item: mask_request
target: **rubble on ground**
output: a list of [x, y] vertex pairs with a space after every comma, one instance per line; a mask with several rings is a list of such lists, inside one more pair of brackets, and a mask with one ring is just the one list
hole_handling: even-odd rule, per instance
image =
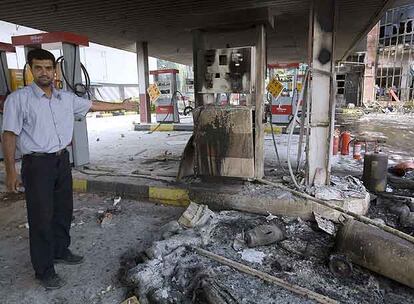
[[[179, 221], [173, 221], [163, 227], [163, 239], [154, 243], [144, 252], [130, 259], [123, 280], [129, 285], [141, 304], [171, 303], [314, 303], [313, 301], [285, 289], [216, 262], [198, 254], [194, 248], [201, 247], [213, 253], [256, 269], [295, 285], [306, 288], [342, 303], [414, 303], [414, 293], [409, 288], [355, 265], [349, 278], [336, 277], [329, 269], [328, 261], [333, 249], [335, 241], [334, 237], [319, 229], [317, 223], [304, 221], [298, 218], [292, 218], [273, 215], [269, 217], [233, 211], [213, 212], [203, 205], [191, 204]], [[275, 225], [283, 231], [284, 238], [265, 246], [248, 247], [244, 242], [246, 233], [261, 225]]]
[[113, 216], [120, 213], [121, 211], [121, 205], [119, 204], [121, 201], [121, 197], [117, 197], [113, 199], [113, 203], [111, 207], [109, 207], [105, 210], [99, 210], [98, 212], [98, 216], [97, 221], [101, 226], [103, 228], [107, 228], [112, 226], [112, 220]]
[[326, 200], [344, 200], [350, 198], [354, 198], [365, 199], [366, 193], [366, 189], [363, 184], [359, 179], [352, 176], [338, 177], [340, 176], [331, 176], [331, 185], [317, 185], [307, 188], [306, 192], [316, 198]]

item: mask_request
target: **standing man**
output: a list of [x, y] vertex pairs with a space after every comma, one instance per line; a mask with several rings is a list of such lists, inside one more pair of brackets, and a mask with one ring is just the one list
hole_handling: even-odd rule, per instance
[[29, 228], [31, 261], [35, 271], [35, 275], [46, 289], [58, 289], [66, 283], [55, 273], [54, 263], [77, 264], [83, 262], [83, 257], [72, 253], [69, 249], [70, 241], [70, 230], [73, 208], [72, 177], [68, 151], [66, 149], [72, 139], [75, 115], [86, 115], [88, 111], [134, 110], [138, 104], [131, 102], [124, 102], [120, 104], [86, 100], [77, 96], [73, 93], [59, 90], [53, 87], [56, 63], [53, 54], [43, 49], [34, 49], [28, 53], [27, 60], [34, 78], [33, 83], [9, 95], [5, 102], [3, 122], [3, 147], [6, 170], [6, 184], [8, 191], [16, 192], [19, 185], [15, 164], [15, 151], [17, 147], [23, 156], [21, 174], [25, 191]]

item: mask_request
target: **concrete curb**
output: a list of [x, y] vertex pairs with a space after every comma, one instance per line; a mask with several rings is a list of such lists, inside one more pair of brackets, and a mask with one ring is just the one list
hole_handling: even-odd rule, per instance
[[[134, 130], [137, 131], [163, 132], [181, 131], [185, 131], [189, 132], [193, 131], [193, 125], [187, 124], [135, 124], [134, 126]], [[273, 126], [274, 135], [275, 134], [288, 134], [288, 132], [287, 127], [283, 126]], [[266, 124], [264, 131], [267, 135], [272, 133], [270, 125]], [[299, 134], [299, 129], [295, 129], [293, 134]]]
[[135, 124], [134, 126], [134, 130], [137, 131], [142, 131], [161, 132], [182, 131], [192, 132], [193, 130], [193, 125], [187, 124]]
[[127, 112], [112, 112], [102, 113], [96, 114], [96, 118], [101, 118], [108, 117], [119, 116], [132, 115], [136, 115], [140, 113], [133, 111], [129, 111]]
[[147, 200], [162, 203], [166, 205], [179, 206], [187, 206], [190, 201], [188, 189], [179, 187], [161, 186], [154, 186], [134, 184], [118, 182], [114, 182], [91, 180], [79, 178], [73, 178], [73, 190], [76, 192], [99, 193], [114, 193], [123, 197], [138, 200]]
[[[172, 182], [167, 185], [151, 185], [139, 184], [135, 182], [115, 181], [90, 180], [82, 178], [74, 178], [73, 183], [73, 190], [77, 192], [100, 193], [105, 193], [135, 200], [143, 200], [161, 204], [180, 207], [187, 207], [191, 201], [207, 205], [213, 210], [236, 210], [258, 214], [268, 215], [268, 211], [273, 214], [299, 217], [305, 220], [310, 220], [314, 218], [313, 211], [324, 217], [337, 223], [341, 215], [339, 212], [323, 206], [311, 201], [295, 196], [289, 192], [279, 189], [266, 186], [262, 186], [253, 191], [247, 191], [243, 189], [243, 185], [234, 185], [226, 187], [222, 185], [207, 186], [200, 184], [176, 184]], [[358, 214], [366, 214], [370, 204], [369, 195], [367, 192], [364, 198], [346, 199], [342, 201], [337, 201], [336, 204], [345, 209], [350, 210]]]

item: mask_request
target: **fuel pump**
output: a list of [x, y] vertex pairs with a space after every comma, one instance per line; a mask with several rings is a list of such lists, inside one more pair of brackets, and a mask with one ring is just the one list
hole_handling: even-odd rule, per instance
[[10, 73], [8, 67], [6, 53], [9, 52], [15, 53], [15, 49], [11, 44], [3, 43], [0, 42], [0, 101], [1, 105], [0, 109], [2, 113], [3, 109], [3, 105], [4, 101], [7, 96], [11, 91], [11, 84]]
[[[249, 178], [255, 177], [255, 150], [254, 143], [255, 131], [254, 127], [255, 121], [253, 94], [255, 81], [255, 47], [245, 46], [247, 47], [200, 50], [197, 57], [198, 72], [195, 76], [197, 85], [196, 89], [202, 98], [193, 112], [194, 123], [195, 173], [202, 176], [219, 176]], [[249, 97], [246, 105], [229, 103], [233, 94], [245, 94]]]
[[[234, 178], [248, 179], [253, 178], [262, 178], [264, 174], [264, 102], [266, 59], [266, 44], [265, 25], [257, 24], [235, 32], [234, 28], [193, 30], [193, 59], [195, 107], [193, 111], [194, 130], [184, 150], [177, 177], [181, 179], [186, 176], [194, 175], [203, 177]], [[238, 39], [242, 30], [243, 41]]]
[[150, 71], [150, 75], [153, 75], [154, 82], [157, 86], [161, 93], [160, 97], [156, 101], [156, 121], [159, 123], [180, 123], [178, 108], [177, 99], [178, 98], [177, 93], [179, 93], [177, 89], [177, 75], [179, 71], [175, 69], [166, 69], [164, 70], [156, 70]]
[[[85, 69], [80, 62], [80, 46], [89, 46], [89, 41], [87, 37], [82, 36], [66, 32], [53, 32], [31, 35], [16, 36], [12, 37], [13, 46], [23, 46], [26, 58], [29, 51], [35, 48], [42, 48], [48, 50], [58, 50], [61, 56], [57, 60], [57, 76], [55, 80], [55, 86], [60, 89], [69, 90], [73, 91], [76, 95], [86, 98], [90, 98], [88, 89], [89, 77]], [[81, 166], [89, 163], [89, 152], [87, 128], [86, 117], [75, 117], [73, 138], [71, 143], [67, 148], [70, 154], [71, 161], [75, 167]], [[82, 84], [82, 71], [84, 72], [86, 84]], [[24, 85], [28, 84], [27, 78]], [[22, 76], [26, 76], [25, 71]]]
[[272, 97], [271, 100], [271, 122], [277, 124], [289, 124], [293, 117], [297, 105], [302, 82], [303, 74], [300, 70], [300, 63], [290, 63], [286, 64], [280, 63], [275, 64], [268, 64], [270, 78], [275, 77], [283, 86], [283, 90], [278, 98]]
[[[4, 102], [7, 96], [11, 91], [11, 84], [10, 73], [8, 67], [6, 53], [9, 52], [15, 52], [15, 48], [10, 44], [4, 43], [0, 43], [0, 133], [2, 133], [3, 114], [3, 110]], [[0, 151], [0, 159], [3, 159], [3, 153], [1, 148]]]

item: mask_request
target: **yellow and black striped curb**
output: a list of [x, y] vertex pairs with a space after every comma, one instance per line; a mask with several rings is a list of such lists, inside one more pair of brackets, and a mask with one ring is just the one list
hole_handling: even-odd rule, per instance
[[[239, 186], [235, 185], [225, 188], [221, 187], [196, 185], [178, 186], [177, 185], [159, 186], [140, 185], [128, 183], [94, 180], [90, 180], [79, 178], [74, 178], [73, 183], [73, 189], [77, 192], [83, 192], [114, 195], [129, 199], [145, 201], [179, 207], [185, 207], [189, 205], [190, 200], [201, 204], [208, 205], [211, 210], [236, 210], [259, 214], [269, 215], [268, 213], [297, 217], [307, 220], [314, 218], [314, 212], [321, 213], [328, 212], [332, 215], [332, 210], [300, 197], [295, 197], [289, 192], [284, 192], [288, 195], [275, 196], [266, 191], [262, 193], [252, 192], [246, 192]], [[361, 215], [367, 210], [369, 205], [369, 193], [364, 199], [359, 199], [362, 205]], [[340, 213], [333, 215], [339, 217]]]
[[[193, 125], [185, 124], [135, 124], [134, 126], [134, 130], [137, 131], [163, 132], [182, 131], [193, 131]], [[288, 132], [287, 127], [283, 126], [273, 126], [273, 130], [274, 134], [288, 134]], [[264, 132], [267, 134], [271, 134], [272, 130], [269, 124], [266, 124], [265, 127]], [[295, 128], [294, 134], [298, 134], [300, 130], [296, 129]]]
[[153, 186], [132, 184], [115, 182], [100, 181], [83, 179], [73, 178], [73, 190], [76, 192], [101, 193], [115, 193], [119, 196], [137, 200], [147, 200], [175, 206], [187, 206], [190, 201], [188, 189], [178, 187], [160, 186]]
[[102, 112], [98, 114], [96, 114], [96, 118], [102, 118], [107, 117], [120, 116], [131, 115], [135, 115], [139, 114], [138, 112], [134, 111], [122, 111], [120, 112], [116, 111], [114, 112]]

